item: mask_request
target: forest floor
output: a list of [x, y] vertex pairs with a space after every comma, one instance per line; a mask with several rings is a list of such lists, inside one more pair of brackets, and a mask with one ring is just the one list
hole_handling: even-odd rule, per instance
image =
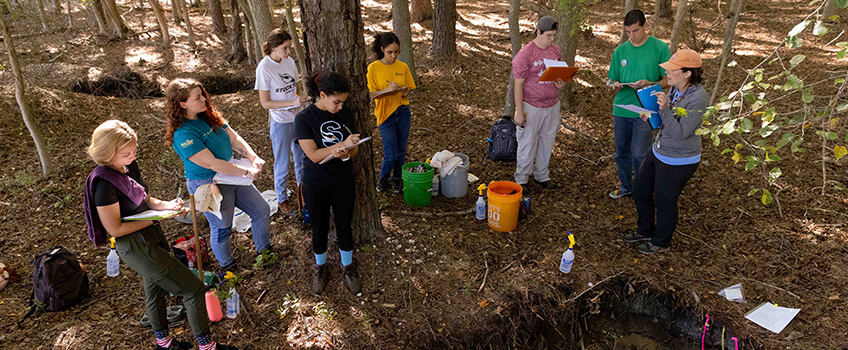
[[[249, 275], [238, 288], [245, 311], [235, 320], [226, 319], [212, 325], [216, 340], [246, 349], [479, 348], [696, 349], [698, 344], [682, 334], [701, 336], [701, 328], [677, 333], [669, 323], [645, 330], [651, 318], [621, 311], [621, 306], [649, 295], [702, 327], [707, 313], [712, 321], [707, 341], [737, 336], [743, 349], [848, 349], [848, 245], [845, 161], [828, 160], [824, 169], [830, 182], [822, 196], [822, 165], [818, 137], [809, 136], [802, 146], [808, 150], [782, 159], [783, 176], [773, 188], [779, 201], [765, 206], [747, 192], [763, 183], [762, 174], [746, 171], [715, 147], [705, 139], [702, 163], [680, 198], [680, 221], [671, 251], [655, 256], [644, 256], [622, 240], [622, 231], [635, 226], [635, 207], [630, 199], [611, 200], [607, 194], [617, 186], [611, 112], [613, 93], [604, 84], [610, 57], [620, 35], [622, 6], [618, 1], [589, 2], [588, 21], [592, 29], [581, 34], [577, 62], [582, 69], [574, 86], [574, 99], [561, 115], [568, 128], [560, 129], [550, 165], [551, 175], [562, 187], [548, 192], [530, 184], [533, 214], [512, 233], [496, 233], [472, 216], [424, 217], [405, 215], [404, 211], [455, 212], [474, 206], [476, 181], [463, 199], [436, 197], [428, 208], [409, 208], [399, 194], [380, 194], [384, 229], [375, 241], [356, 244], [364, 295], [355, 298], [342, 285], [339, 270], [333, 270], [329, 288], [320, 298], [309, 294], [312, 259], [309, 228], [295, 218], [273, 217], [272, 242], [277, 249], [278, 261]], [[0, 347], [7, 349], [121, 349], [154, 346], [150, 331], [137, 323], [144, 312], [141, 278], [124, 265], [118, 278], [105, 277], [106, 250], [95, 248], [87, 238], [82, 210], [82, 185], [93, 164], [84, 153], [92, 131], [100, 122], [117, 117], [129, 123], [139, 135], [139, 164], [154, 196], [170, 199], [184, 184], [181, 161], [163, 141], [163, 99], [134, 99], [71, 93], [75, 81], [128, 69], [161, 86], [176, 77], [191, 77], [222, 81], [212, 100], [232, 125], [269, 163], [273, 162], [266, 115], [252, 87], [253, 65], [226, 63], [226, 47], [212, 35], [205, 9], [193, 9], [192, 18], [199, 39], [197, 52], [187, 48], [185, 28], [171, 25], [173, 52], [160, 49], [156, 32], [141, 34], [140, 39], [112, 40], [99, 35], [76, 3], [74, 29], [39, 35], [36, 17], [15, 21], [16, 42], [27, 76], [34, 115], [46, 139], [58, 175], [43, 179], [32, 140], [20, 117], [9, 72], [1, 72], [0, 135], [0, 262], [16, 267], [25, 280], [0, 290]], [[501, 116], [510, 66], [507, 1], [458, 0], [458, 55], [445, 61], [427, 56], [433, 21], [412, 25], [420, 85], [411, 98], [413, 117], [407, 161], [421, 161], [444, 149], [469, 155], [471, 172], [484, 182], [513, 179], [514, 163], [496, 163], [484, 158], [490, 125]], [[726, 69], [721, 90], [728, 93], [742, 84], [746, 72], [772, 53], [788, 32], [809, 13], [805, 1], [749, 0], [737, 28], [735, 67]], [[38, 314], [17, 325], [19, 318], [28, 310], [33, 256], [58, 244], [76, 253], [87, 268], [93, 297], [66, 311]], [[702, 50], [708, 93], [718, 70], [724, 22], [713, 2], [691, 1], [694, 30], [685, 36], [684, 44]], [[826, 79], [845, 64], [835, 64], [833, 39], [847, 27], [844, 23], [822, 39], [809, 36], [805, 48], [776, 50], [783, 60], [802, 52], [808, 60], [794, 72], [809, 83]], [[745, 313], [764, 301], [802, 310], [783, 332], [776, 335], [744, 319]], [[362, 0], [367, 39], [376, 32], [391, 30], [390, 0]], [[149, 32], [154, 21], [150, 8], [128, 10], [136, 2], [118, 1], [128, 25], [136, 32]], [[653, 2], [645, 2], [650, 33], [668, 42], [673, 21], [652, 16]], [[566, 230], [576, 235], [576, 262], [570, 275], [558, 271], [559, 258], [567, 246]], [[250, 265], [255, 257], [249, 233], [235, 233], [233, 245], [241, 264]], [[748, 304], [732, 303], [715, 293], [738, 282], [743, 284]], [[169, 220], [162, 223], [170, 240], [189, 235], [192, 227]], [[523, 9], [520, 17], [524, 44], [530, 41], [537, 15]], [[178, 339], [194, 341], [188, 324], [182, 320], [171, 329]], [[787, 112], [802, 104], [798, 95], [774, 103]], [[273, 188], [270, 171], [256, 183], [261, 192]], [[847, 130], [844, 120], [833, 127], [841, 136]], [[332, 246], [329, 264], [339, 264]], [[375, 139], [376, 163], [382, 155]], [[68, 20], [56, 16], [55, 28]], [[200, 231], [209, 234], [204, 219]], [[767, 69], [779, 72], [777, 63]]]

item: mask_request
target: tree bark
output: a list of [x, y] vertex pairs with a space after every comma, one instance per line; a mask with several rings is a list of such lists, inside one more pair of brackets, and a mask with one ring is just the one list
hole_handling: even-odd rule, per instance
[[116, 35], [120, 37], [123, 37], [132, 31], [127, 27], [119, 13], [115, 0], [104, 0], [104, 12], [107, 18], [112, 22], [112, 26]]
[[[293, 14], [293, 5], [291, 0], [285, 0], [286, 13], [285, 13], [288, 30], [292, 38], [293, 46], [301, 77], [301, 80], [308, 76], [308, 72], [304, 57], [305, 53], [304, 49], [301, 45], [295, 24]], [[301, 84], [303, 91], [307, 93], [305, 84]]]
[[411, 0], [411, 4], [410, 17], [412, 23], [420, 23], [426, 20], [433, 18], [433, 8], [431, 0]]
[[189, 47], [195, 50], [196, 46], [196, 41], [191, 22], [190, 15], [186, 2], [186, 0], [176, 0], [181, 8], [184, 15], [184, 20], [189, 38]]
[[[568, 65], [573, 67], [575, 63], [576, 52], [579, 45], [579, 37], [581, 34], [580, 25], [582, 21], [582, 5], [580, 0], [557, 0], [557, 13], [561, 15], [558, 19], [559, 25], [556, 38], [557, 44], [561, 50], [562, 58]], [[569, 80], [560, 91], [561, 100], [564, 100], [563, 106], [567, 108], [572, 104], [572, 93], [574, 82]]]
[[672, 53], [676, 52], [685, 26], [685, 13], [687, 12], [688, 0], [678, 0], [678, 4], [675, 16], [669, 48]]
[[456, 23], [457, 19], [456, 4], [456, 0], [434, 0], [434, 17], [432, 45], [430, 49], [431, 56], [442, 58], [450, 56], [456, 53]]
[[[356, 125], [363, 137], [370, 136], [375, 126], [375, 121], [369, 110], [369, 99], [366, 81], [366, 54], [367, 50], [364, 40], [364, 26], [358, 0], [300, 0], [305, 39], [306, 52], [313, 70], [338, 72], [351, 80], [352, 90], [345, 104], [356, 117]], [[356, 198], [353, 225], [354, 240], [359, 244], [375, 240], [377, 233], [382, 231], [382, 226], [374, 180], [375, 176], [373, 142], [360, 145], [358, 153], [353, 159], [354, 172], [358, 194]]]
[[[638, 0], [624, 0], [624, 16], [623, 16], [622, 17], [622, 24], [625, 15], [638, 7]], [[619, 44], [626, 42], [629, 39], [626, 33], [626, 30], [622, 27], [621, 35], [620, 39]]]
[[109, 25], [105, 17], [103, 12], [104, 12], [101, 0], [94, 0], [90, 2], [92, 5], [90, 9], [94, 14], [96, 21], [98, 25], [99, 33], [102, 34], [107, 34], [107, 29]]
[[399, 37], [400, 43], [400, 49], [399, 60], [407, 64], [411, 72], [415, 85], [419, 87], [420, 83], [415, 67], [413, 43], [411, 34], [409, 4], [409, 0], [392, 0], [392, 21], [394, 33]]
[[182, 12], [180, 2], [180, 0], [170, 0], [172, 11], [173, 18], [175, 23], [175, 25], [179, 26], [182, 22], [183, 21], [182, 16]]
[[0, 28], [9, 57], [10, 64], [15, 81], [15, 96], [22, 115], [23, 120], [35, 144], [42, 168], [42, 173], [45, 177], [51, 175], [54, 171], [51, 160], [44, 142], [39, 126], [32, 117], [30, 106], [26, 98], [26, 87], [16, 51], [14, 45], [13, 38], [10, 34], [9, 28], [7, 24], [5, 14], [0, 13]]
[[671, 8], [672, 4], [672, 0], [656, 0], [655, 9], [655, 15], [660, 18], [671, 18], [672, 13]]
[[226, 40], [226, 33], [227, 29], [224, 21], [223, 12], [221, 4], [221, 0], [207, 0], [208, 5], [209, 9], [209, 14], [211, 18], [212, 22], [213, 32], [222, 42]]
[[72, 13], [71, 4], [70, 0], [66, 0], [67, 10], [68, 19], [69, 23], [69, 27], [67, 28], [73, 28], [73, 20]]
[[230, 0], [232, 21], [231, 26], [231, 52], [228, 61], [237, 63], [247, 59], [247, 53], [243, 41], [239, 4], [238, 5], [238, 0]]
[[[511, 43], [511, 54], [513, 59], [521, 49], [522, 40], [520, 34], [519, 19], [519, 15], [521, 3], [521, 0], [510, 0], [510, 6], [508, 18]], [[512, 65], [510, 65], [510, 74], [508, 82], [504, 112], [504, 116], [513, 116], [516, 108], [514, 97], [514, 78], [512, 70]]]
[[37, 0], [36, 4], [39, 17], [40, 20], [42, 25], [42, 31], [45, 32], [49, 32], [50, 30], [46, 20], [46, 17], [44, 9], [44, 5], [42, 0]]
[[727, 18], [727, 23], [721, 57], [721, 63], [710, 99], [710, 106], [714, 103], [720, 84], [723, 71], [727, 64], [727, 60], [732, 54], [732, 46], [739, 17], [739, 13], [744, 6], [744, 0], [732, 0]]
[[158, 0], [149, 0], [155, 16], [159, 25], [162, 38], [162, 47], [166, 48], [170, 47], [170, 38], [168, 26], [167, 21], [165, 17], [164, 12]]
[[262, 44], [264, 43], [267, 36], [275, 27], [273, 23], [273, 19], [267, 1], [255, 0], [248, 0], [247, 2], [252, 22], [250, 24], [252, 28], [254, 40], [257, 52], [256, 61], [259, 62], [264, 57], [264, 53], [262, 53]]
[[248, 61], [257, 64], [264, 56], [262, 51], [260, 42], [256, 33], [255, 21], [248, 4], [246, 0], [239, 0], [239, 7], [241, 8], [244, 15], [245, 29], [245, 40], [247, 47], [248, 57]]
[[830, 23], [835, 22], [829, 19], [834, 15], [835, 15], [836, 8], [835, 3], [831, 0], [825, 0], [826, 2], [823, 8], [822, 13], [822, 21], [828, 23]]

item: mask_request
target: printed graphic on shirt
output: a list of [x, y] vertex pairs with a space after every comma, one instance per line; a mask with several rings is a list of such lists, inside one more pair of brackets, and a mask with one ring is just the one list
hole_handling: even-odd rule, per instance
[[323, 123], [320, 128], [321, 136], [322, 134], [322, 140], [324, 147], [329, 147], [343, 141], [344, 136], [340, 130], [342, 129], [338, 122], [332, 120]]
[[[533, 61], [533, 66], [535, 66], [544, 65], [544, 61], [542, 60], [534, 62]], [[545, 71], [544, 67], [543, 69], [539, 71], [538, 76], [539, 77], [541, 78]], [[553, 82], [545, 81], [538, 81], [539, 84], [549, 84]]]
[[186, 148], [192, 145], [193, 145], [194, 141], [193, 139], [189, 139], [182, 143], [181, 142], [181, 147]]
[[274, 89], [276, 93], [289, 93], [294, 92], [295, 88], [295, 81], [297, 80], [288, 73], [282, 73], [284, 74], [277, 73], [284, 85], [283, 87]]

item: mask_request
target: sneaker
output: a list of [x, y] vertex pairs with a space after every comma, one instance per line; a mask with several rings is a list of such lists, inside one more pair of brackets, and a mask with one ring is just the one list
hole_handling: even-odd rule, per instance
[[402, 193], [403, 191], [403, 180], [401, 179], [392, 179], [392, 184], [394, 193]]
[[285, 200], [287, 201], [279, 202], [278, 204], [279, 208], [279, 212], [286, 216], [293, 216], [296, 214], [296, 210], [295, 205], [291, 200]]
[[377, 183], [376, 188], [377, 192], [383, 192], [387, 189], [388, 189], [389, 184], [389, 180], [384, 178], [380, 178]]
[[670, 248], [668, 247], [664, 247], [656, 246], [649, 242], [645, 243], [637, 246], [637, 250], [641, 253], [646, 254], [650, 254], [661, 253], [666, 251]]
[[544, 189], [549, 190], [558, 188], [558, 184], [555, 181], [551, 180], [546, 181], [542, 182], [536, 181], [534, 180], [538, 185]]
[[355, 262], [348, 266], [342, 266], [342, 270], [343, 280], [348, 289], [355, 295], [361, 294], [361, 285], [356, 268], [356, 264]]
[[329, 277], [329, 267], [328, 269], [325, 263], [324, 265], [316, 265], [313, 267], [314, 275], [312, 286], [312, 293], [316, 295], [320, 295], [324, 290], [328, 283]]
[[618, 189], [611, 192], [610, 192], [609, 196], [614, 199], [617, 199], [622, 197], [631, 195], [631, 192], [629, 191], [623, 191], [619, 189]]
[[625, 242], [631, 243], [643, 241], [650, 241], [652, 237], [645, 236], [637, 233], [635, 230], [632, 229], [627, 231], [626, 232], [623, 238]]
[[171, 344], [169, 348], [162, 347], [158, 345], [156, 346], [156, 350], [188, 350], [193, 348], [192, 344], [188, 342], [183, 342], [176, 340], [172, 338]]

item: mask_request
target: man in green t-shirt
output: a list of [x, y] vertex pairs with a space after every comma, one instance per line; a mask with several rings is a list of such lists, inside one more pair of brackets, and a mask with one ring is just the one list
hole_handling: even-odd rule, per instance
[[[611, 87], [617, 91], [614, 100], [614, 105], [630, 105], [641, 106], [635, 90], [660, 83], [663, 88], [667, 88], [666, 73], [658, 64], [668, 61], [671, 55], [668, 45], [647, 33], [645, 24], [646, 20], [643, 11], [633, 10], [626, 14], [624, 21], [624, 28], [630, 40], [619, 45], [613, 53], [608, 74]], [[619, 107], [613, 107], [616, 160], [620, 188], [609, 193], [611, 198], [618, 198], [630, 195], [633, 177], [650, 148], [652, 133], [650, 123], [640, 119], [638, 114]]]

